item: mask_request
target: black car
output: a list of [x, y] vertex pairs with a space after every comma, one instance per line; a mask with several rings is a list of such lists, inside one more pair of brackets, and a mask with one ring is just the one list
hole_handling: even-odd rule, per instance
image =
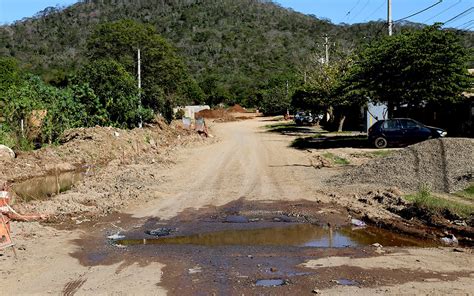
[[378, 121], [369, 128], [368, 135], [369, 142], [374, 144], [378, 148], [383, 148], [394, 145], [409, 145], [429, 139], [443, 137], [447, 135], [447, 132], [443, 129], [427, 126], [415, 120], [406, 118], [393, 118], [395, 119], [382, 120]]
[[297, 112], [294, 117], [294, 121], [296, 125], [305, 125], [303, 124], [313, 125], [315, 122], [315, 120], [311, 112]]

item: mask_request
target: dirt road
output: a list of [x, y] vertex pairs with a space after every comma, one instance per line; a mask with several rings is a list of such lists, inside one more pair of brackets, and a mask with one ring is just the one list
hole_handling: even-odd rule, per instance
[[176, 167], [164, 173], [163, 177], [168, 181], [158, 189], [162, 194], [161, 198], [152, 201], [145, 207], [140, 206], [128, 212], [136, 216], [154, 216], [164, 219], [173, 217], [185, 208], [197, 208], [210, 205], [220, 206], [241, 198], [248, 200], [295, 200], [306, 199], [315, 201], [315, 197], [324, 202], [329, 201], [326, 194], [321, 194], [324, 180], [332, 175], [335, 171], [316, 171], [309, 162], [307, 153], [289, 148], [289, 138], [269, 133], [263, 128], [265, 124], [273, 123], [260, 120], [239, 121], [220, 124], [214, 128], [216, 135], [220, 140], [218, 144], [193, 149], [181, 156]]
[[[2, 293], [11, 294], [95, 295], [100, 294], [171, 295], [255, 295], [309, 295], [314, 290], [327, 295], [368, 294], [465, 294], [474, 290], [474, 258], [470, 249], [437, 248], [373, 247], [369, 243], [337, 248], [314, 248], [297, 245], [231, 245], [235, 241], [242, 241], [242, 236], [249, 236], [262, 227], [285, 227], [300, 222], [341, 226], [348, 221], [347, 207], [352, 202], [345, 197], [330, 193], [336, 189], [327, 187], [324, 182], [341, 169], [314, 169], [308, 158], [308, 152], [288, 148], [291, 137], [266, 132], [262, 127], [270, 122], [258, 118], [253, 120], [216, 124], [212, 128], [219, 141], [210, 145], [191, 148], [175, 153], [176, 165], [169, 168], [159, 168], [152, 162], [138, 166], [141, 173], [129, 176], [131, 184], [141, 184], [138, 200], [143, 202], [133, 204], [121, 213], [75, 226], [60, 225], [62, 229], [31, 223], [14, 223], [13, 229], [18, 251], [18, 260], [7, 250], [0, 253], [0, 280]], [[106, 240], [106, 235], [117, 233], [142, 240], [145, 230], [170, 226], [179, 236], [200, 242], [193, 246], [183, 244], [116, 247]], [[256, 285], [257, 279], [283, 279], [285, 285], [278, 287], [261, 287]], [[124, 180], [118, 172], [109, 171], [108, 191]], [[202, 232], [229, 231], [236, 231], [222, 240], [212, 236], [200, 236]], [[233, 214], [255, 222], [243, 223], [225, 223]], [[303, 230], [311, 237], [319, 236], [327, 240], [326, 229], [322, 235], [316, 230]], [[140, 182], [141, 178], [152, 173], [159, 182]], [[351, 231], [344, 239], [356, 241]], [[269, 241], [276, 241], [270, 237], [281, 235], [278, 231], [270, 234]], [[284, 232], [282, 239], [292, 236], [294, 232]], [[298, 240], [302, 233], [300, 229], [294, 239]], [[122, 172], [130, 169], [124, 165]], [[343, 279], [351, 279], [345, 285]], [[367, 208], [367, 212], [378, 210]]]

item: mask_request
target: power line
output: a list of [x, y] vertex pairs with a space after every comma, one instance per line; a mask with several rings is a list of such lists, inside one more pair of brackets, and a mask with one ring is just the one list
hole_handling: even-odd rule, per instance
[[459, 1], [445, 9], [439, 13], [431, 17], [424, 21], [424, 23], [425, 23], [448, 11], [454, 7], [458, 5], [463, 1], [461, 0], [457, 0]]
[[465, 27], [469, 27], [472, 22], [473, 24], [474, 20], [474, 19], [472, 20], [471, 20], [462, 24], [455, 28], [462, 29]]
[[346, 13], [346, 17], [348, 18], [351, 12], [358, 6], [361, 1], [362, 0], [358, 0], [356, 4]]
[[443, 0], [438, 0], [438, 2], [428, 7], [417, 12], [403, 18], [397, 20], [394, 22], [397, 22], [408, 19], [412, 17], [422, 13], [442, 3]]
[[474, 8], [474, 7], [470, 7], [470, 8], [464, 11], [448, 20], [444, 22], [443, 21], [443, 25], [445, 25], [453, 21], [458, 18], [471, 13], [471, 9], [472, 11]]
[[380, 5], [379, 7], [378, 7], [371, 13], [369, 15], [364, 21], [368, 20], [371, 17], [376, 13], [383, 7], [384, 7], [385, 3], [384, 0], [381, 1], [383, 1]]
[[367, 0], [366, 2], [360, 11], [351, 18], [351, 19], [355, 19], [366, 9], [370, 2], [370, 0]]

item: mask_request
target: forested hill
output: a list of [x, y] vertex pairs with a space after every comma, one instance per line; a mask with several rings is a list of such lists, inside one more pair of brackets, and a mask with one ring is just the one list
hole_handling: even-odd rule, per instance
[[48, 8], [33, 17], [0, 28], [0, 56], [15, 56], [25, 67], [53, 83], [60, 83], [85, 60], [87, 39], [97, 24], [122, 19], [131, 19], [154, 25], [161, 34], [177, 47], [180, 54], [186, 61], [191, 72], [207, 94], [213, 92], [215, 96], [239, 99], [245, 99], [252, 96], [258, 88], [272, 78], [292, 73], [311, 56], [323, 56], [323, 34], [330, 35], [331, 55], [352, 51], [360, 43], [369, 41], [385, 32], [383, 24], [375, 22], [351, 26], [338, 26], [326, 21], [285, 9], [270, 1], [256, 0], [110, 0], [106, 1], [90, 0], [81, 2], [63, 9]]

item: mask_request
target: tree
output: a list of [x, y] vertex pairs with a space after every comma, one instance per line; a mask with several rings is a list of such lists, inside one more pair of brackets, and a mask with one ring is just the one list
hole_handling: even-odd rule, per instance
[[350, 59], [346, 58], [340, 58], [330, 64], [322, 63], [318, 60], [313, 58], [302, 70], [305, 82], [295, 93], [292, 98], [292, 106], [298, 109], [306, 110], [310, 110], [315, 114], [320, 114], [328, 112], [330, 116], [329, 123], [333, 122], [336, 117], [339, 119], [338, 130], [342, 131], [346, 115], [350, 108], [356, 105], [362, 105], [364, 101], [363, 97], [359, 96], [348, 89], [347, 73], [352, 63]]
[[0, 96], [6, 92], [11, 86], [15, 85], [19, 85], [22, 81], [22, 74], [16, 59], [8, 57], [0, 57]]
[[461, 44], [458, 36], [452, 32], [441, 29], [439, 25], [433, 25], [417, 31], [409, 31], [371, 43], [359, 56], [357, 62], [352, 69], [350, 80], [353, 84], [350, 88], [354, 91], [359, 91], [369, 96], [371, 100], [388, 104], [390, 114], [394, 107], [403, 104], [415, 106], [425, 103], [455, 102], [462, 99], [462, 92], [469, 87], [469, 78], [467, 70], [468, 52]]
[[99, 25], [88, 41], [89, 60], [104, 59], [113, 59], [123, 66], [130, 75], [137, 75], [137, 52], [140, 48], [142, 61], [141, 67], [142, 83], [142, 98], [144, 105], [156, 111], [163, 111], [166, 104], [181, 105], [194, 101], [201, 102], [203, 98], [203, 94], [198, 85], [188, 73], [184, 63], [175, 50], [165, 39], [158, 34], [153, 26], [143, 24], [130, 20], [123, 20]]
[[121, 64], [111, 59], [100, 59], [92, 62], [81, 69], [78, 75], [75, 79], [77, 84], [85, 83], [94, 91], [91, 92], [86, 89], [78, 92], [78, 98], [82, 104], [86, 105], [89, 113], [96, 118], [93, 121], [101, 125], [106, 125], [110, 124], [118, 126], [136, 126], [140, 119], [141, 112], [139, 92], [135, 78], [127, 72]]
[[260, 90], [261, 89], [257, 95], [257, 103], [259, 107], [264, 114], [272, 115], [279, 114], [284, 114], [290, 109], [291, 105], [291, 98], [293, 94], [298, 83], [297, 77], [292, 73], [287, 73], [285, 74], [277, 74], [269, 79], [265, 86], [260, 86]]

